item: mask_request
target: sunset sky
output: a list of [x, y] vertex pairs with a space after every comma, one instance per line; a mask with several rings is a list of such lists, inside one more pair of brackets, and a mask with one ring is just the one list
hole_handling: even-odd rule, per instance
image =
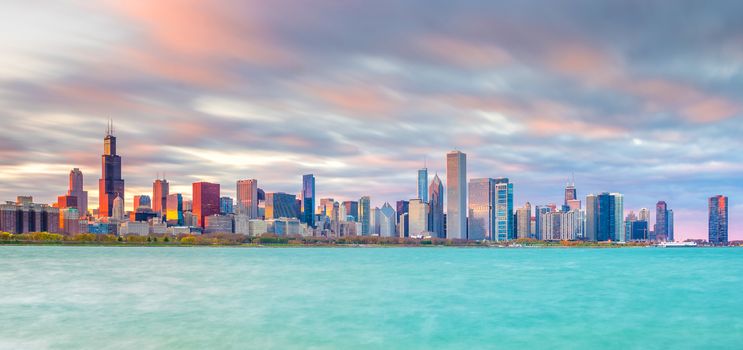
[[234, 196], [236, 179], [255, 177], [266, 191], [300, 192], [302, 173], [316, 174], [318, 196], [346, 200], [370, 194], [374, 206], [416, 196], [416, 172], [426, 158], [430, 174], [444, 178], [445, 152], [456, 148], [468, 154], [468, 177], [509, 177], [515, 184], [515, 205], [561, 203], [565, 183], [574, 171], [579, 196], [604, 191], [624, 193], [626, 210], [653, 209], [657, 200], [666, 200], [675, 213], [677, 238], [707, 238], [707, 197], [718, 194], [729, 195], [731, 239], [743, 239], [743, 175], [743, 26], [741, 1], [555, 1], [438, 1], [434, 0], [316, 1], [9, 1], [0, 3], [0, 200], [14, 200], [16, 195], [32, 194], [38, 202], [50, 203], [66, 191], [70, 168], [82, 168], [92, 208], [96, 206], [102, 140], [108, 118], [114, 119], [126, 186], [127, 207], [135, 194], [150, 194], [155, 174], [165, 172], [173, 191], [190, 197], [191, 183], [200, 180], [220, 182], [223, 194]]

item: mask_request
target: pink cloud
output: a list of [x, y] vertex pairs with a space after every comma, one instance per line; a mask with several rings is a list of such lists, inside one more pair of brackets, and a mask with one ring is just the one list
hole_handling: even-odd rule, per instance
[[416, 40], [420, 40], [416, 43], [424, 53], [432, 56], [448, 63], [467, 68], [489, 68], [501, 66], [509, 63], [513, 60], [510, 54], [504, 49], [494, 46], [481, 43], [475, 43], [444, 36], [427, 36]]

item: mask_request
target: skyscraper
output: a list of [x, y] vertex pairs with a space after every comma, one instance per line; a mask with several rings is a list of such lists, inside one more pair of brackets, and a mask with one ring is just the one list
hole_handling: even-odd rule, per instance
[[545, 239], [544, 234], [546, 231], [544, 220], [545, 216], [553, 210], [549, 206], [539, 205], [535, 207], [535, 217], [534, 238], [541, 240]]
[[396, 237], [396, 213], [394, 209], [388, 202], [385, 202], [380, 210], [380, 237]]
[[183, 203], [183, 199], [181, 193], [177, 193], [168, 195], [167, 202], [167, 209], [165, 217], [168, 225], [175, 226], [180, 226], [184, 225]]
[[658, 201], [656, 205], [656, 220], [655, 224], [654, 229], [656, 240], [661, 241], [666, 241], [668, 237], [668, 210], [667, 205], [665, 201]]
[[112, 204], [112, 210], [111, 219], [122, 220], [124, 219], [125, 215], [123, 198], [119, 195], [117, 195]]
[[494, 189], [495, 193], [494, 198], [494, 234], [492, 239], [499, 241], [515, 239], [513, 207], [513, 183], [510, 183], [508, 178], [497, 178], [492, 180], [495, 182]]
[[193, 196], [192, 205], [192, 212], [197, 220], [197, 226], [204, 228], [205, 222], [205, 217], [219, 214], [220, 210], [220, 186], [221, 185], [207, 182], [196, 182], [192, 184], [192, 192]]
[[296, 202], [296, 195], [279, 192], [273, 193], [266, 193], [265, 208], [265, 215], [266, 219], [291, 218], [297, 218], [300, 214], [297, 209]]
[[313, 174], [307, 174], [303, 176], [302, 199], [303, 209], [302, 218], [302, 222], [306, 223], [310, 227], [315, 227], [315, 216], [314, 212], [315, 208], [315, 178]]
[[223, 196], [224, 197], [220, 197], [220, 215], [223, 215], [234, 214], [234, 202], [232, 198], [231, 197]]
[[728, 243], [728, 197], [722, 195], [718, 195], [709, 198], [709, 223], [708, 240], [710, 244], [719, 245], [724, 245]]
[[359, 201], [359, 220], [361, 224], [361, 234], [365, 236], [369, 235], [371, 231], [370, 232], [371, 214], [371, 205], [369, 196], [362, 196]]
[[447, 224], [447, 238], [454, 239], [467, 239], [466, 214], [467, 198], [466, 161], [466, 154], [459, 151], [452, 151], [447, 154]]
[[428, 202], [428, 174], [427, 169], [424, 165], [424, 167], [418, 170], [417, 196], [417, 198], [426, 203]]
[[409, 201], [404, 200], [400, 200], [396, 202], [396, 212], [398, 227], [398, 231], [399, 237], [409, 237], [409, 220], [402, 221], [402, 215], [409, 213]]
[[70, 171], [69, 180], [69, 187], [67, 195], [69, 196], [73, 196], [77, 198], [77, 206], [80, 216], [83, 217], [87, 216], [88, 204], [88, 192], [83, 190], [84, 186], [83, 178], [83, 174], [79, 168], [75, 168]]
[[623, 222], [623, 196], [618, 193], [602, 193], [598, 195], [588, 195], [586, 201], [586, 222], [585, 231], [586, 239], [592, 241], [624, 241], [626, 240]]
[[246, 215], [250, 219], [258, 219], [258, 181], [255, 179], [237, 180], [237, 210], [238, 214]]
[[566, 186], [565, 191], [564, 206], [568, 206], [570, 201], [578, 199], [577, 198], [577, 193], [574, 182], [572, 183], [568, 183]]
[[167, 199], [169, 195], [169, 184], [167, 180], [157, 178], [153, 183], [153, 187], [152, 208], [154, 212], [158, 213], [158, 215], [164, 215], [167, 210]]
[[344, 208], [346, 217], [347, 216], [351, 216], [353, 217], [355, 222], [359, 222], [359, 203], [356, 201], [345, 201], [341, 203]]
[[139, 208], [151, 208], [151, 200], [149, 196], [147, 195], [135, 195], [133, 198], [133, 210], [135, 211]]
[[527, 201], [524, 206], [516, 210], [516, 222], [517, 226], [516, 231], [516, 238], [532, 238], [531, 225], [531, 204]]
[[468, 213], [468, 220], [467, 239], [474, 240], [493, 239], [495, 228], [495, 183], [493, 179], [487, 178], [478, 178], [476, 179], [470, 179], [468, 190], [469, 194]]
[[122, 164], [120, 156], [116, 154], [116, 138], [113, 134], [113, 125], [109, 123], [104, 140], [104, 151], [102, 157], [102, 174], [99, 180], [99, 209], [98, 216], [103, 218], [110, 217], [112, 213], [114, 199], [118, 196], [125, 197], [125, 184], [121, 174], [121, 166]]
[[446, 238], [444, 230], [444, 192], [442, 183], [436, 173], [429, 187], [429, 201], [430, 211], [429, 230], [438, 238]]
[[427, 222], [428, 218], [428, 204], [424, 202], [420, 199], [411, 199], [409, 202], [409, 210], [408, 214], [409, 222], [409, 236], [425, 236], [428, 230], [428, 226]]
[[668, 235], [667, 240], [672, 242], [675, 240], [674, 233], [674, 213], [672, 209], [669, 209], [667, 213], [668, 229]]

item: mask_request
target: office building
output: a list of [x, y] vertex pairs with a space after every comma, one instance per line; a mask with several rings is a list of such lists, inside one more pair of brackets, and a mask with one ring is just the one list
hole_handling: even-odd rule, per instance
[[598, 195], [591, 194], [586, 197], [586, 224], [585, 229], [586, 235], [586, 239], [592, 241], [625, 241], [625, 230], [623, 224], [623, 195], [616, 193], [602, 193]]
[[303, 176], [303, 183], [301, 196], [302, 198], [302, 207], [303, 211], [302, 216], [302, 222], [313, 228], [315, 227], [315, 216], [314, 212], [315, 204], [315, 178], [313, 174], [307, 174]]
[[343, 201], [342, 204], [345, 213], [345, 217], [351, 216], [354, 219], [350, 221], [353, 221], [358, 222], [359, 220], [359, 203], [356, 201]]
[[710, 244], [719, 245], [726, 245], [728, 241], [728, 197], [720, 195], [709, 197], [708, 203], [709, 215], [708, 228], [709, 226], [708, 235], [708, 240]]
[[298, 218], [300, 214], [297, 209], [296, 204], [296, 195], [279, 192], [275, 192], [271, 193], [266, 193], [265, 208], [265, 219], [292, 218]]
[[429, 187], [429, 207], [430, 211], [429, 218], [429, 230], [433, 233], [432, 235], [438, 238], [446, 238], [444, 230], [444, 195], [443, 184], [436, 173]]
[[101, 158], [102, 162], [102, 174], [99, 183], [99, 200], [98, 217], [103, 218], [111, 217], [113, 213], [113, 203], [116, 197], [122, 197], [122, 202], [125, 195], [125, 184], [122, 178], [121, 165], [122, 167], [121, 157], [117, 155], [116, 144], [116, 138], [113, 134], [113, 126], [109, 123], [104, 141], [104, 151]]
[[470, 179], [468, 189], [469, 196], [468, 215], [468, 239], [475, 240], [493, 239], [495, 230], [495, 180], [488, 178], [479, 178], [477, 179]]
[[431, 235], [428, 231], [428, 204], [419, 199], [411, 199], [409, 202], [409, 209], [408, 214], [409, 224], [408, 222], [409, 230], [409, 237], [426, 236]]
[[665, 201], [659, 201], [656, 205], [656, 219], [654, 227], [655, 239], [659, 241], [666, 241], [668, 237], [668, 210], [667, 205]]
[[532, 218], [531, 209], [531, 204], [527, 201], [524, 206], [516, 210], [516, 237], [520, 239], [525, 238], [533, 238], [533, 235], [531, 231], [531, 216]]
[[404, 200], [400, 200], [396, 202], [396, 213], [398, 226], [397, 231], [399, 237], [409, 237], [409, 220], [403, 222], [401, 219], [404, 214], [408, 213], [409, 209], [409, 201]]
[[495, 194], [494, 199], [494, 234], [491, 239], [498, 241], [501, 241], [515, 239], [515, 234], [513, 218], [514, 218], [513, 197], [513, 183], [509, 182], [508, 178], [497, 178], [492, 180], [494, 181], [494, 190]]
[[467, 197], [466, 154], [459, 151], [452, 151], [447, 154], [446, 164], [447, 178], [447, 182], [446, 186], [447, 190], [447, 221], [446, 225], [447, 233], [447, 238], [454, 239], [467, 239], [467, 233], [466, 217], [467, 209]]
[[428, 202], [428, 172], [425, 166], [423, 168], [418, 170], [417, 193], [417, 198], [426, 203]]
[[371, 234], [371, 205], [369, 196], [362, 196], [359, 201], [359, 220], [361, 224], [361, 233], [364, 237]]
[[183, 199], [181, 194], [177, 193], [168, 195], [166, 206], [167, 210], [165, 215], [167, 224], [173, 226], [184, 226], [184, 220]]
[[133, 210], [136, 210], [135, 211], [140, 208], [151, 208], [151, 201], [150, 196], [146, 195], [135, 195], [133, 198]]
[[204, 228], [205, 226], [205, 217], [219, 214], [220, 210], [220, 185], [218, 184], [206, 182], [196, 182], [192, 184], [192, 212], [197, 221], [196, 226]]
[[233, 214], [234, 212], [234, 203], [232, 198], [230, 197], [222, 196], [224, 197], [220, 197], [220, 215], [226, 215]]
[[77, 206], [79, 213], [82, 217], [86, 217], [88, 212], [88, 192], [83, 189], [84, 184], [83, 179], [83, 174], [79, 168], [75, 168], [70, 171], [69, 180], [69, 186], [67, 196], [72, 196], [76, 198]]
[[238, 180], [236, 192], [237, 200], [237, 213], [245, 215], [250, 219], [258, 219], [258, 181], [255, 179], [247, 179], [245, 180]]
[[161, 216], [166, 214], [167, 210], [167, 199], [169, 195], [169, 184], [167, 180], [157, 178], [153, 183], [152, 209]]

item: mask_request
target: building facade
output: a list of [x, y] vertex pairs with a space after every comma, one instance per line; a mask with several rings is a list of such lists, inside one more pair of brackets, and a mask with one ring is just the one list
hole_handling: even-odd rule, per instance
[[467, 239], [467, 220], [466, 216], [467, 210], [467, 193], [466, 154], [458, 151], [447, 152], [446, 162], [447, 180], [446, 186], [447, 190], [447, 201], [446, 220], [447, 238], [452, 239]]

